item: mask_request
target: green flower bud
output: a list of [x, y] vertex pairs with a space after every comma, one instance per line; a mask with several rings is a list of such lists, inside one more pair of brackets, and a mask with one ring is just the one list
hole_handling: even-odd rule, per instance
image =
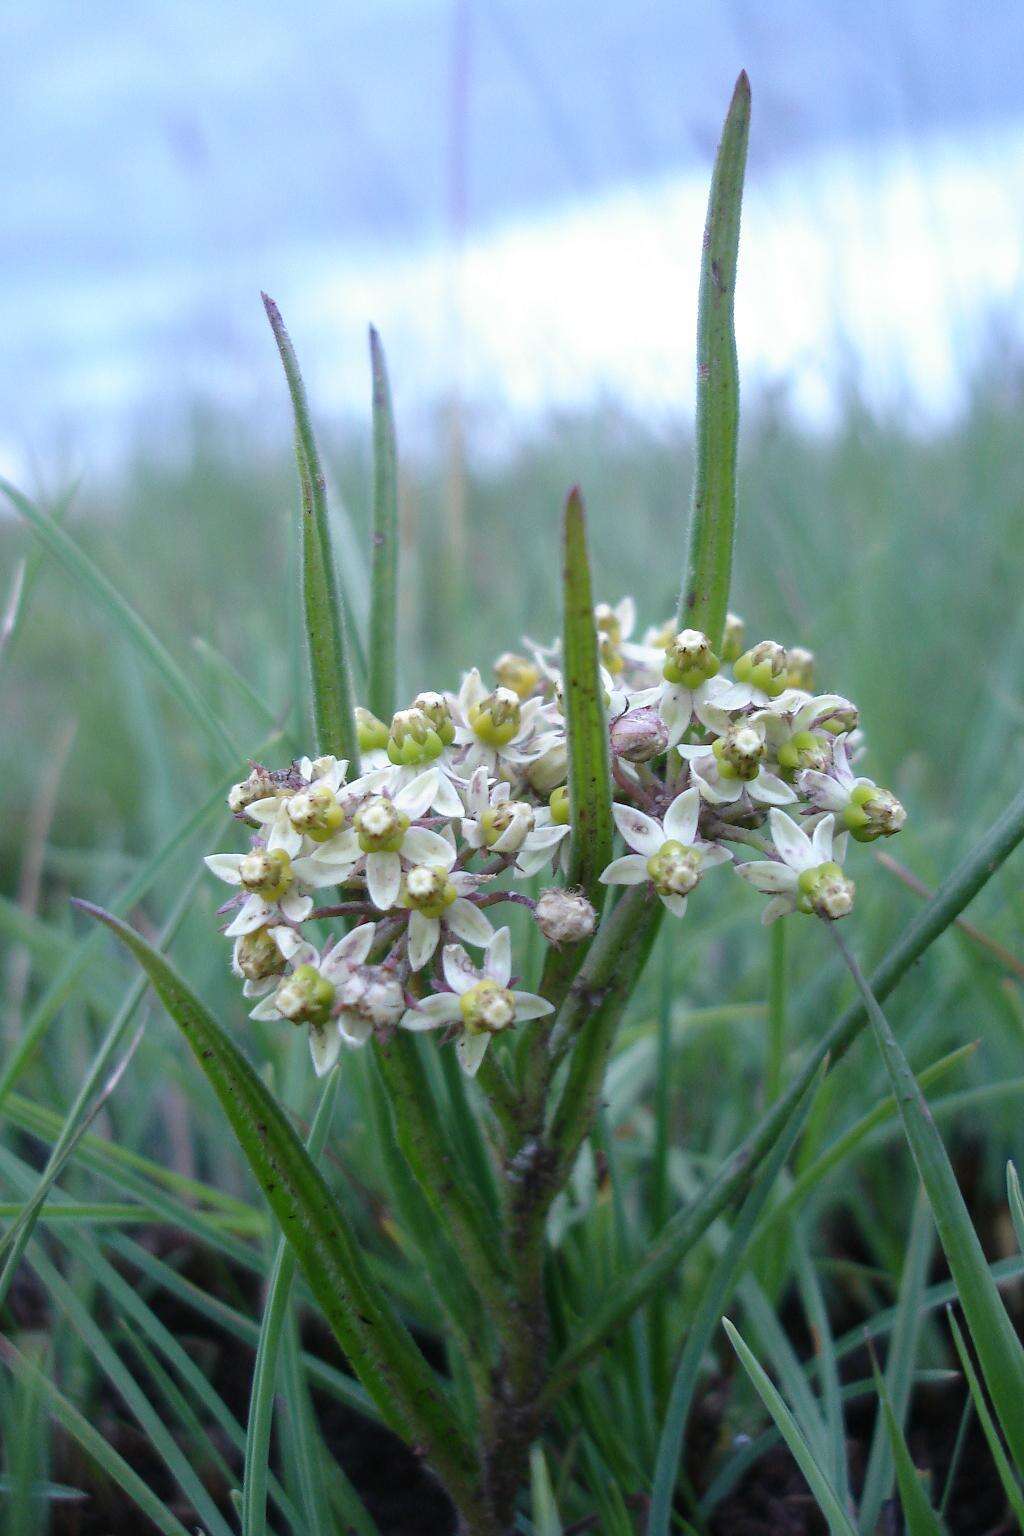
[[787, 780], [791, 780], [797, 772], [804, 770], [826, 771], [830, 761], [829, 750], [819, 737], [810, 731], [799, 731], [790, 736], [778, 749], [777, 757], [781, 772]]
[[668, 840], [647, 861], [647, 871], [659, 895], [686, 896], [695, 888], [701, 876], [702, 858], [699, 850], [674, 840]]
[[361, 753], [384, 749], [388, 746], [389, 734], [387, 725], [364, 707], [358, 705], [354, 711], [357, 727], [357, 739]]
[[238, 869], [242, 886], [269, 903], [279, 901], [286, 893], [293, 881], [290, 857], [284, 849], [271, 850], [255, 849], [243, 858]]
[[515, 1001], [511, 992], [498, 986], [493, 980], [483, 979], [467, 990], [460, 998], [460, 1008], [465, 1029], [471, 1035], [499, 1033], [515, 1023]]
[[344, 827], [345, 813], [335, 794], [327, 785], [314, 782], [308, 790], [300, 792], [289, 799], [286, 805], [287, 815], [294, 829], [319, 843], [326, 841]]
[[802, 872], [798, 877], [797, 908], [806, 914], [816, 914], [830, 921], [836, 921], [848, 915], [853, 907], [855, 888], [854, 882], [847, 877], [836, 862], [828, 862]]
[[356, 813], [354, 821], [360, 848], [364, 853], [381, 852], [399, 852], [406, 832], [410, 824], [409, 817], [397, 809], [392, 801], [381, 795], [373, 798]]
[[859, 709], [849, 701], [844, 701], [827, 706], [821, 714], [815, 717], [813, 723], [816, 728], [824, 730], [833, 735], [852, 732], [856, 729], [859, 723]]
[[731, 663], [738, 659], [742, 651], [745, 628], [744, 620], [732, 612], [728, 612], [726, 617], [722, 650], [722, 660]]
[[786, 650], [774, 641], [763, 641], [739, 657], [734, 664], [734, 674], [737, 680], [758, 688], [771, 697], [776, 697], [783, 692], [788, 685], [788, 663]]
[[570, 825], [570, 800], [568, 787], [564, 785], [554, 789], [549, 798], [549, 806], [552, 818], [552, 822], [556, 825]]
[[671, 683], [693, 689], [719, 672], [720, 661], [713, 651], [707, 635], [694, 629], [686, 629], [673, 636], [666, 647], [666, 659], [663, 669], [663, 676]]
[[750, 781], [756, 778], [766, 753], [765, 740], [761, 733], [751, 725], [739, 722], [731, 725], [724, 736], [715, 739], [711, 746], [722, 778]]
[[320, 1026], [328, 1021], [335, 994], [334, 985], [311, 964], [303, 964], [280, 982], [274, 995], [274, 1005], [282, 1016], [297, 1024], [302, 1023]]
[[234, 964], [239, 974], [249, 981], [260, 981], [281, 973], [285, 968], [285, 960], [269, 928], [263, 927], [241, 936], [236, 943], [234, 954]]
[[516, 735], [521, 725], [521, 713], [519, 699], [515, 692], [508, 688], [499, 687], [469, 709], [469, 724], [480, 741], [494, 749], [508, 745]]
[[514, 692], [522, 700], [528, 698], [535, 690], [540, 680], [539, 668], [527, 658], [515, 653], [507, 652], [497, 658], [494, 664], [494, 673], [499, 685]]
[[485, 846], [491, 848], [504, 837], [503, 852], [517, 852], [534, 826], [534, 810], [528, 803], [509, 799], [485, 810], [480, 817]]
[[865, 843], [897, 834], [905, 824], [906, 812], [901, 802], [888, 791], [871, 784], [857, 785], [851, 793], [850, 802], [843, 813], [843, 823], [856, 841]]
[[396, 765], [414, 766], [431, 761], [441, 754], [444, 744], [427, 715], [417, 707], [395, 713], [393, 718], [387, 743], [388, 758]]
[[454, 740], [455, 728], [447, 698], [439, 692], [427, 691], [417, 695], [413, 702], [413, 709], [419, 710], [428, 718], [442, 743], [447, 747]]
[[399, 904], [417, 911], [427, 918], [440, 918], [448, 907], [456, 900], [457, 892], [446, 868], [420, 865], [410, 869], [404, 879]]
[[813, 688], [815, 661], [814, 653], [802, 647], [791, 647], [787, 653], [788, 665], [787, 686], [809, 691]]

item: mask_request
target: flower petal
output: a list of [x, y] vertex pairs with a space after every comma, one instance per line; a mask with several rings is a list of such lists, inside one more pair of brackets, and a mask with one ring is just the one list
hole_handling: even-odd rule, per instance
[[371, 1021], [351, 1010], [342, 1009], [337, 1018], [337, 1022], [341, 1043], [349, 1049], [355, 1049], [365, 1045], [373, 1032]]
[[773, 841], [778, 852], [787, 865], [798, 872], [812, 866], [813, 860], [811, 842], [804, 831], [783, 811], [773, 808], [768, 812]]
[[793, 789], [780, 778], [761, 767], [756, 779], [748, 783], [747, 788], [751, 798], [764, 804], [775, 805], [791, 804], [796, 801], [797, 797]]
[[835, 823], [834, 817], [830, 814], [821, 818], [814, 830], [811, 841], [814, 863], [823, 863], [830, 862], [833, 857], [833, 835]]
[[507, 926], [496, 931], [485, 953], [483, 964], [483, 969], [485, 976], [497, 983], [498, 987], [507, 988], [511, 974], [511, 952], [510, 931]]
[[455, 852], [448, 840], [442, 836], [426, 828], [412, 827], [405, 834], [402, 844], [402, 855], [408, 860], [417, 864], [436, 865], [448, 870], [455, 861]]
[[333, 1023], [327, 1025], [311, 1027], [309, 1031], [309, 1041], [311, 1055], [317, 1077], [324, 1076], [336, 1063], [340, 1054], [341, 1038], [337, 1024]]
[[788, 866], [773, 860], [752, 860], [736, 866], [737, 874], [756, 889], [766, 894], [775, 894], [796, 890], [796, 872]]
[[785, 895], [779, 895], [767, 904], [762, 912], [761, 921], [763, 925], [768, 925], [787, 915], [795, 909], [792, 899]]
[[467, 1076], [474, 1077], [477, 1072], [489, 1045], [490, 1035], [486, 1033], [471, 1035], [464, 1032], [456, 1042], [455, 1049], [460, 1065]]
[[633, 885], [644, 883], [650, 879], [646, 860], [639, 854], [629, 854], [612, 861], [601, 874], [599, 878], [602, 884]]
[[411, 968], [415, 971], [422, 969], [433, 955], [440, 937], [440, 923], [438, 919], [428, 917], [414, 909], [410, 914], [408, 933], [408, 957]]
[[677, 918], [681, 918], [685, 915], [687, 904], [687, 897], [671, 893], [665, 894], [659, 893], [660, 899], [665, 907]]
[[268, 923], [276, 914], [275, 909], [256, 895], [250, 895], [244, 903], [233, 921], [224, 929], [225, 937], [235, 937], [252, 932]]
[[660, 823], [636, 808], [616, 803], [611, 807], [616, 826], [627, 843], [634, 851], [648, 857], [658, 852], [666, 839]]
[[464, 948], [459, 944], [446, 944], [442, 953], [442, 967], [446, 982], [456, 996], [460, 996], [477, 984], [481, 977]]
[[400, 856], [396, 853], [371, 852], [366, 857], [366, 868], [367, 890], [373, 905], [382, 911], [388, 911], [394, 907], [400, 891], [402, 869]]
[[394, 806], [413, 820], [423, 816], [431, 805], [437, 788], [439, 774], [437, 768], [429, 768], [416, 776], [403, 786], [394, 797]]
[[435, 812], [441, 815], [452, 818], [460, 818], [463, 813], [462, 802], [456, 789], [450, 778], [444, 773], [439, 771], [437, 787], [431, 805]]
[[450, 993], [438, 993], [422, 999], [416, 1008], [408, 1009], [399, 1021], [400, 1027], [410, 1031], [421, 1032], [437, 1028], [461, 1018], [461, 1012], [458, 997]]
[[306, 920], [313, 908], [313, 899], [310, 895], [291, 889], [282, 898], [280, 904], [281, 911], [291, 922], [300, 923]]
[[468, 943], [483, 947], [490, 943], [494, 932], [492, 925], [480, 908], [466, 898], [457, 898], [446, 911], [444, 915], [445, 925], [459, 938]]
[[349, 965], [359, 965], [365, 962], [374, 940], [376, 925], [373, 921], [361, 924], [354, 928], [335, 945], [330, 954], [330, 960], [334, 961], [336, 957]]
[[250, 1012], [248, 1017], [260, 1021], [270, 1021], [280, 1019], [281, 1016], [273, 1000], [273, 993], [263, 998]]
[[554, 1005], [548, 1000], [530, 992], [513, 991], [512, 996], [515, 1002], [516, 1010], [516, 1021], [521, 1022], [543, 1017], [554, 1011]]
[[228, 853], [206, 855], [204, 862], [207, 868], [218, 878], [233, 886], [241, 885], [240, 865], [245, 855]]
[[666, 840], [671, 839], [690, 846], [695, 842], [700, 809], [700, 798], [699, 789], [695, 786], [685, 791], [674, 799], [665, 814], [663, 823]]

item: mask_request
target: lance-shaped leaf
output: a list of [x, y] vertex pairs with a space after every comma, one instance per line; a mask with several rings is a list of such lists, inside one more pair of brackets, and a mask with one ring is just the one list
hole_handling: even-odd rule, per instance
[[906, 1136], [930, 1204], [940, 1240], [948, 1262], [996, 1412], [1016, 1465], [1024, 1469], [1024, 1350], [997, 1290], [946, 1150], [913, 1072], [872, 990], [839, 933], [831, 930], [866, 1006], [882, 1057], [898, 1100]]
[[[908, 1536], [942, 1536], [942, 1525], [930, 1505], [919, 1474], [913, 1462], [903, 1429], [886, 1384], [874, 1360], [873, 1373], [880, 1404], [881, 1418], [887, 1438], [900, 1497], [900, 1502]], [[861, 1517], [861, 1530], [872, 1531], [876, 1528], [865, 1519], [862, 1504]]]
[[263, 301], [284, 369], [294, 412], [296, 452], [302, 496], [302, 589], [318, 748], [322, 752], [346, 758], [358, 773], [359, 758], [351, 677], [346, 646], [345, 625], [332, 549], [327, 508], [326, 484], [313, 429], [304, 385], [293, 346], [276, 304], [264, 293]]
[[608, 735], [602, 687], [583, 501], [578, 488], [572, 489], [564, 512], [563, 559], [563, 686], [569, 760], [569, 789], [572, 830], [570, 884], [581, 886], [598, 911], [605, 893], [598, 878], [611, 859], [613, 831]]
[[388, 1423], [408, 1440], [423, 1447], [461, 1509], [477, 1508], [475, 1458], [442, 1387], [377, 1285], [351, 1231], [343, 1209], [263, 1082], [177, 972], [134, 929], [101, 909], [83, 902], [77, 905], [106, 924], [139, 960], [164, 1006], [181, 1031], [217, 1095], [244, 1154], [302, 1268], [313, 1295], [352, 1366]]
[[373, 456], [373, 528], [369, 658], [368, 706], [383, 721], [390, 721], [395, 709], [396, 687], [398, 547], [398, 481], [396, 439], [391, 394], [383, 345], [376, 330], [371, 326], [369, 334], [372, 376]]
[[699, 290], [697, 356], [696, 462], [691, 507], [687, 562], [679, 609], [679, 625], [704, 630], [716, 650], [720, 647], [728, 605], [736, 511], [736, 460], [739, 411], [739, 379], [734, 324], [734, 303], [742, 194], [750, 120], [750, 86], [745, 71], [737, 81], [716, 157], [705, 226]]

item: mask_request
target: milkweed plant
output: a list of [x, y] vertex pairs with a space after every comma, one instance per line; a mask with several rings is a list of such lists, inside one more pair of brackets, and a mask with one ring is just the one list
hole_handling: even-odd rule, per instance
[[[418, 1452], [449, 1493], [466, 1536], [506, 1536], [538, 1467], [531, 1454], [588, 1364], [738, 1200], [751, 1220], [794, 1139], [829, 1053], [841, 1055], [878, 1003], [1021, 835], [1016, 821], [927, 906], [859, 1003], [843, 1017], [700, 1196], [677, 1214], [586, 1318], [560, 1307], [552, 1218], [589, 1146], [616, 1035], [660, 925], [701, 925], [707, 887], [761, 893], [764, 924], [812, 921], [834, 928], [854, 910], [856, 847], [900, 832], [903, 805], [865, 772], [862, 726], [855, 701], [818, 688], [809, 651], [751, 634], [728, 606], [734, 528], [738, 386], [732, 315], [750, 99], [744, 75], [729, 109], [712, 179], [699, 294], [696, 471], [679, 610], [639, 618], [633, 600], [594, 602], [582, 496], [568, 495], [562, 526], [563, 623], [554, 642], [530, 641], [410, 697], [396, 697], [397, 485], [394, 426], [382, 347], [371, 332], [374, 416], [374, 531], [366, 696], [357, 700], [351, 670], [353, 622], [341, 598], [330, 541], [325, 484], [296, 357], [276, 306], [265, 300], [293, 404], [301, 494], [302, 582], [316, 737], [295, 761], [253, 761], [227, 796], [238, 838], [205, 858], [210, 876], [228, 887], [219, 915], [226, 960], [239, 981], [237, 1017], [222, 1028], [168, 962], [118, 918], [98, 913], [138, 955], [213, 1086], [282, 1230], [267, 1314], [298, 1267], [375, 1409]], [[318, 1164], [331, 1095], [358, 1060], [370, 1066], [389, 1202], [448, 1323], [449, 1371], [438, 1370], [414, 1340]], [[245, 1016], [307, 1036], [312, 1070], [327, 1086], [308, 1147], [244, 1053]], [[675, 1399], [675, 1429], [661, 1438], [650, 1530], [668, 1530], [686, 1408]], [[243, 1503], [252, 1531], [263, 1529], [269, 1425], [250, 1424]], [[486, 1157], [486, 1177], [469, 1177], [450, 1108], [463, 1100]], [[694, 1318], [685, 1398], [728, 1291], [727, 1274], [707, 1311]], [[256, 1370], [273, 1381], [275, 1336], [266, 1323]], [[891, 1072], [903, 1070], [891, 1032], [883, 1044]]]

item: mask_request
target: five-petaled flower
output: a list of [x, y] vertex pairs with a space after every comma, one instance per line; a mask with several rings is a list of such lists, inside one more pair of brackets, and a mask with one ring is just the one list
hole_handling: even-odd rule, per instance
[[662, 902], [677, 917], [685, 915], [688, 896], [707, 869], [730, 860], [728, 850], [699, 836], [700, 797], [696, 788], [689, 788], [674, 799], [660, 822], [636, 808], [619, 804], [613, 806], [613, 815], [618, 829], [633, 852], [612, 861], [599, 877], [604, 884], [639, 884], [650, 881]]

